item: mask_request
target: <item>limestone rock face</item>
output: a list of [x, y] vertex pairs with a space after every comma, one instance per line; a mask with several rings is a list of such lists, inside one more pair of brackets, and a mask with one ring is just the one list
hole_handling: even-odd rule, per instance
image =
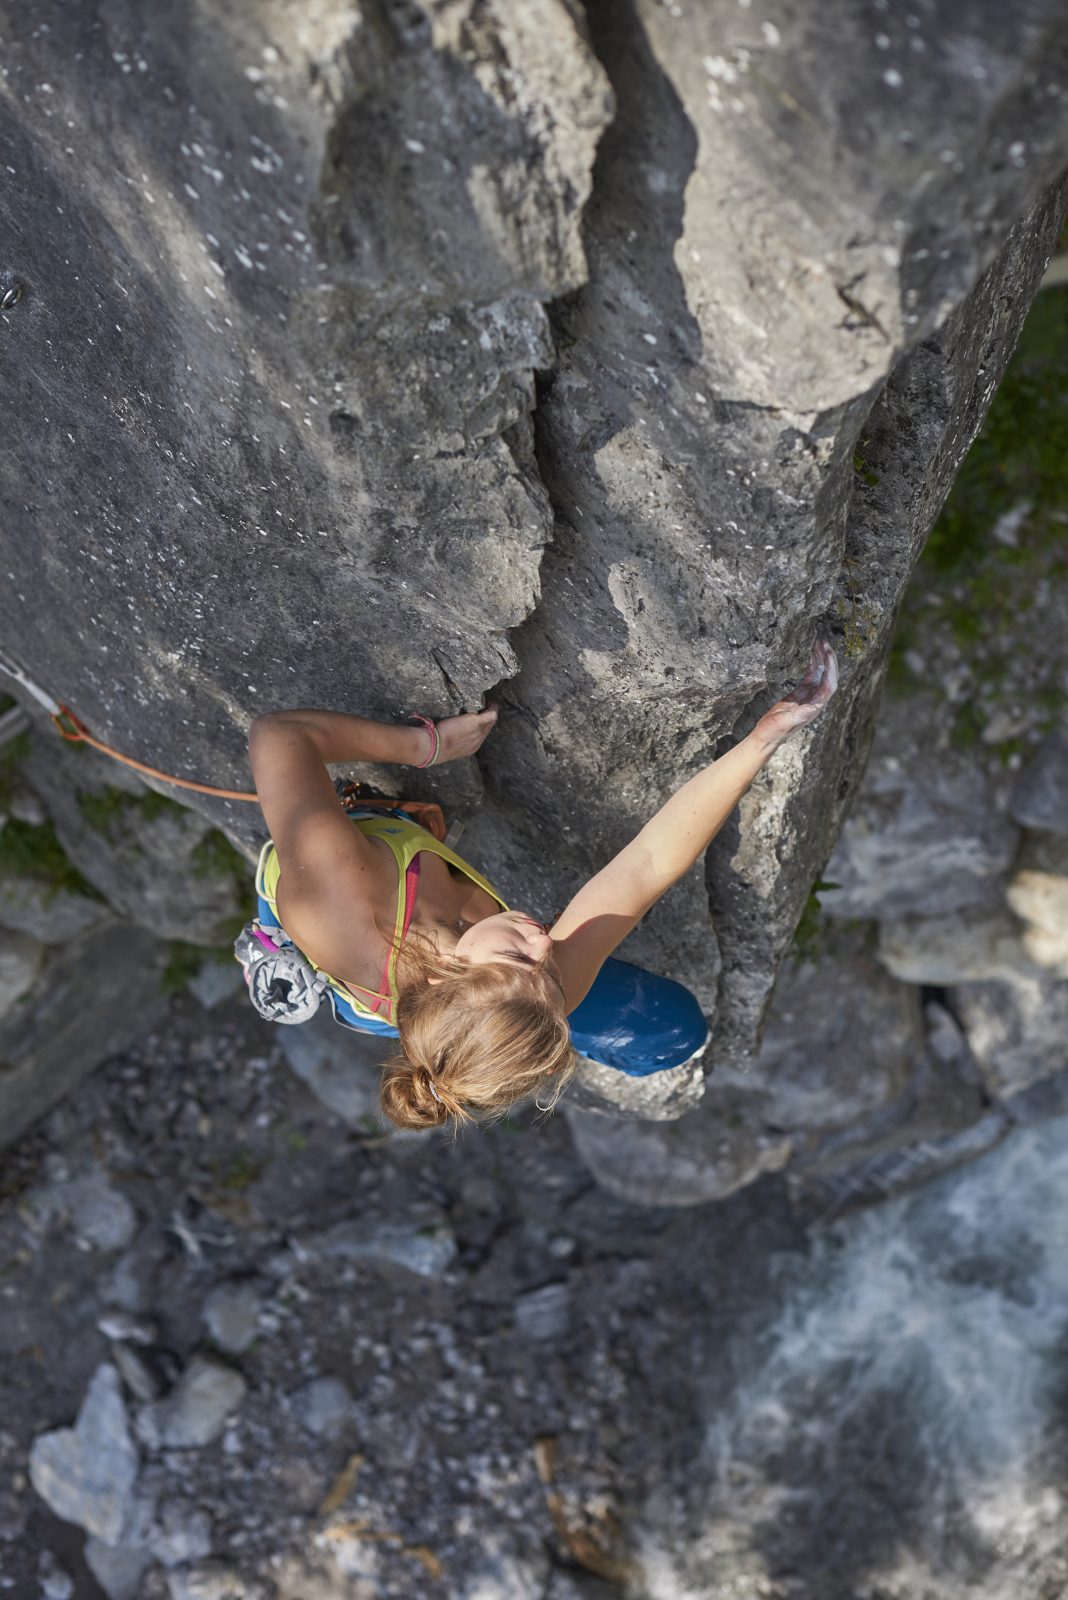
[[12, 1142], [106, 1059], [120, 1053], [145, 1036], [165, 1014], [168, 1000], [161, 986], [161, 953], [141, 930], [115, 923], [85, 933], [47, 959], [34, 990], [0, 1022], [0, 1146]]
[[35, 1440], [30, 1459], [30, 1472], [35, 1489], [61, 1519], [80, 1525], [107, 1543], [117, 1544], [130, 1511], [139, 1465], [137, 1450], [131, 1438], [117, 1374], [112, 1366], [104, 1363], [95, 1373], [74, 1427], [42, 1434]]
[[847, 822], [824, 875], [837, 886], [820, 900], [830, 917], [891, 919], [917, 912], [930, 918], [972, 907], [992, 907], [1002, 900], [1006, 876], [1014, 858], [1018, 835], [1012, 822], [996, 810], [987, 777], [973, 760], [948, 748], [934, 748], [929, 741], [930, 722], [920, 717], [911, 701], [886, 702], [882, 706], [876, 746], [859, 801]]
[[920, 991], [888, 976], [868, 950], [851, 948], [849, 939], [842, 938], [817, 961], [786, 961], [780, 971], [761, 1048], [751, 1076], [769, 1095], [767, 1114], [770, 1124], [799, 1134], [821, 1132], [857, 1123], [880, 1109], [900, 1092], [922, 1048]]
[[792, 1154], [793, 1142], [788, 1132], [770, 1127], [768, 1095], [757, 1088], [710, 1084], [701, 1105], [675, 1120], [644, 1125], [575, 1107], [567, 1107], [568, 1123], [580, 1154], [602, 1186], [620, 1197], [645, 1205], [686, 1206], [723, 1198], [768, 1172], [781, 1171]]
[[0, 929], [0, 1018], [5, 1017], [31, 986], [40, 968], [44, 950], [43, 943], [24, 935]]
[[1028, 828], [1068, 833], [1068, 730], [1055, 729], [1047, 737], [1017, 777], [1012, 796], [1012, 814], [1018, 822]]
[[379, 1109], [377, 1069], [396, 1041], [342, 1031], [327, 1010], [321, 1009], [308, 1023], [280, 1029], [280, 1046], [293, 1072], [306, 1083], [325, 1108], [344, 1119], [350, 1126], [366, 1128], [368, 1118], [374, 1119]]
[[[520, 704], [535, 715], [503, 724], [493, 759], [499, 787], [524, 794], [529, 858], [552, 821], [581, 870], [595, 869], [669, 791], [716, 752], [718, 736], [741, 733], [803, 661], [817, 625], [835, 629], [847, 667], [834, 716], [780, 753], [700, 867], [651, 913], [631, 953], [690, 984], [715, 1012], [715, 1060], [749, 1058], [783, 950], [848, 809], [869, 743], [885, 648], [906, 575], [993, 389], [999, 348], [1008, 354], [1036, 233], [1030, 228], [993, 263], [1013, 209], [1008, 193], [1036, 193], [1013, 160], [995, 156], [1017, 111], [1043, 125], [1047, 114], [1023, 87], [1040, 59], [1025, 63], [991, 8], [940, 7], [918, 28], [840, 8], [749, 10], [724, 2], [681, 14], [654, 3], [589, 8], [593, 42], [616, 87], [617, 113], [599, 148], [585, 230], [590, 281], [552, 309], [558, 361], [539, 386], [538, 458], [557, 516], [542, 568], [542, 602], [521, 634]], [[561, 858], [553, 852], [534, 867], [543, 900], [559, 890]], [[968, 59], [949, 68], [941, 33], [968, 40]], [[1043, 133], [1050, 177], [1064, 163]], [[560, 788], [562, 756], [574, 777]]]
[[242, 862], [203, 816], [146, 787], [129, 769], [89, 750], [76, 755], [42, 731], [34, 740], [31, 753], [23, 768], [44, 801], [67, 857], [103, 899], [100, 910], [107, 905], [160, 940], [173, 939], [216, 946], [233, 941], [232, 924], [251, 893], [248, 884], [237, 878]]
[[823, 1136], [870, 1123], [900, 1096], [924, 1050], [919, 990], [892, 978], [851, 930], [834, 931], [817, 958], [784, 962], [774, 993], [762, 1047], [746, 1080], [727, 1071], [712, 1077], [699, 1104], [687, 1103], [665, 1127], [620, 1126], [569, 1095], [564, 1103], [577, 1147], [601, 1183], [617, 1194], [651, 1204], [686, 1205], [724, 1197], [765, 1172], [779, 1171], [788, 1160], [803, 1159]]
[[599, 1062], [580, 1056], [576, 1073], [566, 1089], [567, 1108], [586, 1109], [622, 1120], [647, 1121], [672, 1121], [699, 1105], [705, 1092], [705, 1050], [674, 1067], [662, 1070], [647, 1077], [631, 1077]]
[[102, 733], [158, 766], [244, 788], [244, 727], [257, 710], [312, 701], [390, 716], [416, 705], [441, 714], [517, 668], [506, 632], [533, 609], [552, 518], [530, 449], [534, 372], [553, 362], [545, 302], [582, 281], [581, 215], [597, 140], [611, 114], [611, 90], [569, 7], [555, 0], [518, 8], [337, 3], [289, 16], [243, 2], [213, 13], [185, 4], [142, 20], [55, 16], [47, 33], [12, 39], [6, 65], [27, 91], [26, 117], [5, 118], [5, 150], [24, 187], [6, 220], [3, 259], [24, 286], [17, 325], [27, 432], [41, 431], [8, 480], [11, 546], [30, 541], [5, 604], [4, 638]]
[[1025, 840], [1007, 891], [1007, 902], [1025, 925], [1024, 942], [1029, 954], [1037, 964], [1048, 969], [1051, 976], [1068, 977], [1068, 836], [1062, 833], [1031, 833]]
[[904, 917], [883, 922], [879, 928], [878, 956], [890, 972], [908, 984], [939, 986], [977, 981], [1042, 975], [1025, 945], [1025, 930], [1019, 919], [1003, 906], [992, 909], [966, 908], [929, 917]]
[[960, 1015], [991, 1095], [1010, 1097], [1068, 1066], [1068, 981], [1049, 978], [1021, 977], [964, 985], [949, 992]]
[[[93, 10], [58, 6], [5, 42], [4, 150], [11, 181], [0, 233], [0, 288], [22, 292], [0, 315], [21, 449], [5, 458], [4, 645], [111, 743], [165, 770], [245, 789], [248, 719], [267, 708], [318, 704], [389, 719], [411, 708], [439, 716], [496, 691], [504, 714], [478, 762], [430, 774], [364, 773], [470, 815], [464, 847], [513, 904], [551, 915], [657, 806], [795, 678], [818, 631], [837, 638], [845, 673], [832, 713], [777, 753], [707, 857], [657, 906], [623, 952], [693, 986], [713, 1021], [713, 1062], [750, 1062], [784, 951], [851, 804], [866, 759], [890, 633], [908, 574], [1005, 364], [1064, 215], [1068, 93], [1056, 71], [1067, 24], [1058, 0], [937, 0], [916, 16], [850, 6], [628, 3], [323, 0], [311, 7], [170, 5], [141, 14], [104, 0]], [[185, 797], [248, 847], [261, 830], [254, 807]], [[848, 840], [850, 903], [865, 906], [881, 888]], [[983, 843], [984, 874], [1007, 869], [1014, 836], [1010, 825]], [[971, 801], [953, 789], [935, 796], [957, 822]], [[959, 866], [943, 909], [965, 905]]]
[[111, 920], [109, 909], [104, 901], [43, 883], [25, 875], [0, 871], [0, 924], [5, 930], [45, 944], [62, 945], [89, 929]]

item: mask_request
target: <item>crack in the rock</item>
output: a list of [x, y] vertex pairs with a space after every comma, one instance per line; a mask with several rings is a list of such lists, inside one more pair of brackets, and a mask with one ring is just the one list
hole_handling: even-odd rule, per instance
[[723, 414], [732, 411], [743, 411], [763, 413], [777, 417], [784, 415], [783, 406], [764, 404], [739, 399], [732, 397], [716, 396], [713, 403], [718, 412], [721, 407]]
[[432, 648], [430, 654], [442, 677], [444, 683], [447, 696], [459, 710], [464, 707], [464, 697], [459, 687], [450, 676], [441, 659], [441, 654], [436, 648]]
[[[587, 7], [590, 42], [616, 93], [616, 116], [600, 138], [582, 229], [589, 271], [586, 283], [544, 303], [554, 336], [555, 363], [535, 373], [535, 403], [530, 413], [537, 474], [553, 513], [553, 533], [540, 560], [541, 599], [508, 635], [520, 667], [522, 686], [510, 685], [506, 704], [535, 719], [549, 706], [572, 701], [580, 727], [590, 719], [583, 690], [592, 670], [591, 699], [596, 704], [599, 669], [584, 658], [623, 652], [601, 672], [619, 669], [616, 717], [609, 710], [602, 725], [607, 753], [622, 739], [642, 698], [626, 692], [630, 670], [639, 689], [648, 650], [631, 660], [629, 623], [609, 597], [609, 573], [622, 556], [642, 555], [640, 519], [624, 518], [615, 546], [592, 528], [597, 513], [584, 482], [596, 452], [636, 425], [643, 408], [618, 372], [622, 351], [636, 371], [648, 371], [642, 325], [621, 306], [611, 276], [621, 270], [654, 304], [657, 317], [678, 347], [670, 360], [662, 338], [659, 372], [665, 383], [685, 382], [700, 359], [701, 339], [674, 255], [684, 224], [684, 196], [697, 156], [697, 136], [676, 88], [656, 57], [635, 5], [593, 0]], [[504, 754], [504, 763], [529, 782], [528, 810], [564, 820], [576, 809], [563, 807], [559, 780], [531, 769], [523, 752]], [[640, 824], [623, 794], [606, 787], [593, 800], [598, 840], [630, 837]], [[667, 923], [658, 929], [654, 915], [643, 953], [654, 967], [696, 980]], [[653, 163], [671, 179], [657, 190], [657, 222], [635, 235], [629, 224], [648, 197], [635, 194], [635, 174]], [[564, 379], [583, 374], [590, 394], [588, 425], [574, 429]], [[717, 963], [715, 928], [697, 907], [705, 966]], [[712, 406], [707, 420], [721, 423], [728, 408]], [[575, 840], [576, 865], [582, 865], [584, 845]]]
[[875, 329], [887, 344], [892, 344], [891, 337], [875, 313], [868, 308], [852, 292], [856, 284], [861, 281], [864, 274], [860, 274], [846, 284], [835, 283], [834, 287], [838, 296], [846, 307], [855, 315], [861, 319], [862, 323]]

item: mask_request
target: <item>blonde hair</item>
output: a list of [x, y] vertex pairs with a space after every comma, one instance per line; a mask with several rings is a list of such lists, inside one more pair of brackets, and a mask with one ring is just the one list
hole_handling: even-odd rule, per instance
[[550, 1112], [578, 1066], [556, 981], [541, 966], [522, 969], [507, 963], [468, 963], [440, 952], [420, 930], [409, 929], [396, 968], [398, 990], [395, 1017], [403, 1053], [386, 1059], [381, 1078], [381, 1107], [387, 1119], [401, 1129], [421, 1129], [498, 1121], [516, 1104], [534, 1097], [539, 1110]]

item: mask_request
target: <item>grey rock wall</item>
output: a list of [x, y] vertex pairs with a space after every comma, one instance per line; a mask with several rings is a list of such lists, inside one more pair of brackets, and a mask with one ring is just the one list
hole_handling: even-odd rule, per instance
[[[246, 723], [264, 708], [315, 703], [382, 716], [453, 711], [494, 690], [505, 715], [477, 765], [431, 775], [365, 773], [468, 815], [465, 847], [513, 901], [550, 915], [670, 791], [749, 725], [800, 666], [818, 629], [837, 637], [846, 672], [831, 715], [777, 755], [711, 853], [655, 910], [624, 953], [690, 983], [714, 1020], [714, 1062], [750, 1062], [784, 951], [854, 797], [868, 750], [889, 639], [908, 574], [1006, 362], [1064, 213], [1068, 24], [1054, 0], [1004, 7], [931, 0], [906, 14], [842, 0], [830, 7], [626, 4], [327, 3], [285, 12], [241, 3], [144, 11], [106, 0], [90, 11], [44, 0], [34, 26], [11, 30], [1, 115], [10, 189], [0, 229], [0, 284], [22, 290], [0, 319], [20, 448], [5, 455], [0, 637], [105, 738], [166, 770], [244, 788]], [[248, 847], [260, 828], [253, 808], [195, 798], [192, 805]]]
[[7, 538], [19, 556], [5, 603], [5, 639], [116, 742], [229, 787], [248, 782], [242, 740], [250, 713], [313, 700], [393, 716], [416, 704], [438, 712], [515, 670], [507, 633], [537, 602], [539, 556], [552, 531], [545, 491], [529, 465], [533, 372], [553, 360], [543, 302], [582, 281], [579, 224], [597, 137], [611, 114], [608, 85], [566, 6], [475, 8], [336, 4], [287, 17], [249, 4], [140, 13], [117, 5], [75, 15], [57, 4], [9, 42], [4, 142], [14, 186], [0, 256], [25, 291], [6, 324], [27, 445], [7, 470]]
[[104, 1060], [119, 1054], [151, 1031], [166, 1015], [167, 1001], [161, 985], [162, 950], [148, 940], [143, 929], [114, 924], [91, 929], [47, 956], [33, 990], [21, 997], [0, 1023], [0, 1147], [16, 1139]]
[[[145, 786], [129, 769], [91, 750], [73, 752], [43, 726], [20, 770], [34, 785], [55, 827], [57, 838], [71, 863], [117, 914], [151, 932], [158, 941], [177, 940], [209, 946], [225, 945], [235, 937], [234, 923], [250, 898], [249, 870], [204, 817]], [[45, 924], [56, 915], [52, 901], [44, 909]], [[0, 906], [0, 923], [7, 921], [7, 908]]]

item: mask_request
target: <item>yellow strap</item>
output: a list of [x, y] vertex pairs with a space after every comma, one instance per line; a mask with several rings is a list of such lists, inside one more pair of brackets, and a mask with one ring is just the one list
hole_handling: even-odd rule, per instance
[[[397, 995], [395, 974], [404, 922], [406, 899], [407, 870], [413, 858], [423, 852], [433, 853], [454, 864], [505, 909], [506, 905], [482, 876], [458, 855], [419, 825], [398, 817], [382, 816], [354, 819], [365, 836], [383, 838], [389, 845], [398, 864], [399, 882], [393, 941], [387, 961], [386, 977], [391, 1009], [395, 1004]], [[362, 990], [379, 998], [380, 991]]]
[[[453, 864], [507, 911], [507, 904], [480, 873], [454, 851], [419, 825], [391, 816], [354, 817], [355, 824], [367, 836], [383, 838], [390, 847], [399, 867], [399, 883], [393, 947], [390, 954], [387, 975], [390, 994], [386, 996], [359, 985], [348, 986], [324, 971], [310, 957], [306, 958], [315, 971], [323, 973], [331, 987], [344, 996], [367, 1015], [381, 1016], [381, 1008], [375, 1013], [351, 989], [357, 988], [392, 1007], [396, 999], [395, 967], [404, 918], [407, 868], [415, 854], [430, 852]], [[266, 901], [277, 919], [276, 891], [281, 869], [272, 841], [268, 840], [261, 850], [256, 876], [256, 890]]]

